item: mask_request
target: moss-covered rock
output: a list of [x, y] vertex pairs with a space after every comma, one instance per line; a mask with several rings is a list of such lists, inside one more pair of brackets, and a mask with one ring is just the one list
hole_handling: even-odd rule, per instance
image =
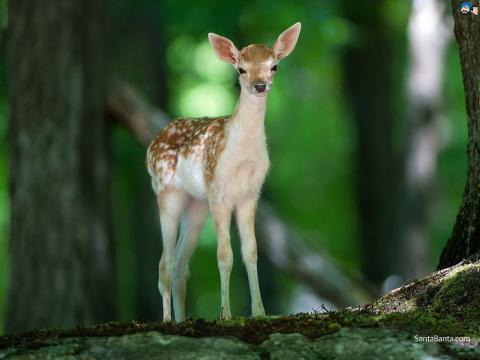
[[[393, 359], [448, 358], [480, 359], [480, 308], [479, 304], [480, 276], [480, 260], [464, 262], [454, 267], [440, 271], [391, 292], [374, 303], [356, 308], [335, 312], [256, 318], [241, 318], [224, 322], [218, 321], [190, 320], [180, 323], [110, 323], [72, 329], [47, 330], [0, 337], [0, 358], [10, 358], [71, 359], [75, 358], [102, 359], [112, 358], [119, 359], [178, 359], [201, 358], [206, 359], [267, 358], [283, 360], [305, 358], [332, 359], [353, 359], [389, 358]], [[466, 336], [470, 339], [453, 338]]]
[[250, 344], [233, 337], [208, 337], [196, 338], [174, 335], [165, 335], [158, 332], [151, 332], [109, 337], [98, 337], [64, 338], [36, 349], [6, 349], [0, 352], [0, 358], [21, 359], [142, 359], [248, 359], [296, 360], [301, 359], [406, 359], [475, 359], [480, 357], [480, 349], [458, 345], [416, 341], [409, 332], [382, 328], [347, 328], [312, 340], [300, 334], [288, 334], [274, 333], [259, 345]]
[[459, 271], [447, 278], [433, 298], [429, 309], [437, 313], [445, 315], [452, 315], [457, 318], [466, 321], [475, 321], [480, 325], [480, 268], [476, 266], [470, 265], [463, 268]]
[[[394, 290], [368, 306], [370, 310], [383, 313], [396, 312], [404, 312], [419, 309], [430, 310], [451, 314], [452, 307], [447, 308], [441, 305], [441, 302], [453, 295], [457, 301], [455, 305], [457, 314], [473, 306], [478, 309], [479, 304], [473, 300], [480, 289], [480, 262], [470, 262], [466, 261], [454, 267], [442, 270], [434, 273], [426, 277]], [[469, 300], [462, 301], [462, 298]]]
[[390, 292], [375, 302], [360, 308], [365, 311], [384, 315], [388, 314], [403, 313], [407, 314], [405, 318], [411, 320], [418, 325], [426, 325], [439, 333], [454, 332], [458, 334], [469, 335], [476, 338], [480, 338], [480, 261], [476, 259], [469, 259], [453, 267], [442, 270]]

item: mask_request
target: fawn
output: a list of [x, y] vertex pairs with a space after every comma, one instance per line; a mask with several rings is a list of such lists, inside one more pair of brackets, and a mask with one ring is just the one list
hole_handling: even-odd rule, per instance
[[[223, 61], [233, 65], [238, 72], [241, 88], [239, 101], [233, 114], [227, 117], [207, 118], [182, 118], [174, 120], [157, 135], [148, 148], [146, 162], [158, 203], [163, 241], [163, 251], [159, 266], [159, 277], [158, 286], [163, 302], [163, 321], [171, 321], [171, 294], [173, 290], [173, 304], [176, 321], [183, 321], [185, 317], [186, 282], [188, 275], [188, 262], [194, 251], [198, 237], [209, 211], [213, 217], [218, 242], [217, 257], [221, 281], [221, 319], [230, 319], [229, 283], [233, 260], [229, 231], [232, 212], [236, 212], [236, 218], [241, 240], [241, 249], [248, 276], [253, 317], [265, 314], [258, 283], [257, 266], [257, 247], [254, 229], [255, 212], [260, 190], [269, 168], [269, 163], [264, 126], [267, 96], [271, 88], [278, 62], [294, 50], [302, 25], [297, 23], [280, 34], [272, 48], [264, 45], [253, 44], [238, 50], [230, 39], [211, 33], [207, 35], [216, 55]], [[177, 231], [180, 223], [180, 236], [177, 244]]]

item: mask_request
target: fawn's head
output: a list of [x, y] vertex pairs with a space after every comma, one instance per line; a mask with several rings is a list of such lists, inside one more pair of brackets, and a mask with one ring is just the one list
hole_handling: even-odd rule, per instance
[[239, 73], [239, 81], [242, 89], [252, 94], [260, 96], [265, 96], [271, 88], [273, 77], [277, 70], [277, 65], [279, 61], [289, 55], [294, 49], [300, 33], [301, 28], [301, 24], [298, 22], [280, 34], [272, 48], [265, 45], [254, 44], [246, 46], [239, 51], [235, 46], [231, 40], [213, 33], [208, 34], [210, 42], [218, 57], [223, 61], [233, 65]]

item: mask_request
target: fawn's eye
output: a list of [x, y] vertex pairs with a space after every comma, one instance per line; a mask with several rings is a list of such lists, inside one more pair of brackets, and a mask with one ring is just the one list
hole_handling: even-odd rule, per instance
[[242, 68], [238, 68], [238, 70], [239, 74], [243, 74], [247, 72]]
[[277, 65], [274, 65], [271, 69], [272, 73], [273, 72], [277, 71]]

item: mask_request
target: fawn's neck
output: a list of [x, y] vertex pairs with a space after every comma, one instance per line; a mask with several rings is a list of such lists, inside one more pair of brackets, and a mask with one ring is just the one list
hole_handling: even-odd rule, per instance
[[266, 110], [267, 96], [260, 97], [249, 93], [242, 88], [237, 106], [231, 118], [231, 127], [237, 137], [243, 135], [254, 138], [257, 136], [264, 138], [264, 119]]

